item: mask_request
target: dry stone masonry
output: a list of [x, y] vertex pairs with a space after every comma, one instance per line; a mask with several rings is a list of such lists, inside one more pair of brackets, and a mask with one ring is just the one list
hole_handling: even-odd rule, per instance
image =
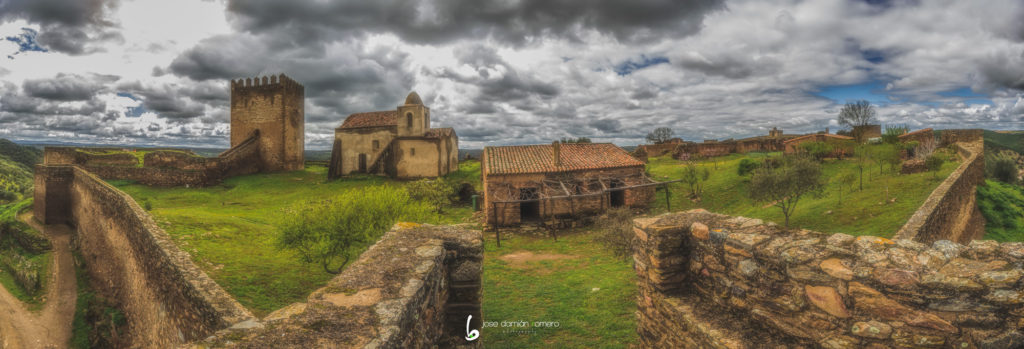
[[1024, 274], [1024, 243], [997, 243], [993, 241], [973, 241], [966, 245], [943, 240], [928, 244], [915, 241], [840, 234], [826, 235], [806, 230], [786, 231], [756, 219], [726, 216], [695, 210], [635, 220], [636, 245], [634, 259], [639, 285], [638, 308], [640, 345], [646, 348], [815, 348], [1018, 348], [1024, 346], [1024, 289], [1020, 280]]
[[480, 297], [483, 245], [480, 231], [451, 226], [439, 226], [399, 223], [326, 286], [312, 293], [305, 303], [295, 303], [272, 313], [260, 322], [252, 322], [221, 331], [195, 346], [259, 348], [478, 348], [482, 346], [480, 338], [471, 342], [466, 340], [466, 320], [472, 315], [471, 329], [481, 329]]

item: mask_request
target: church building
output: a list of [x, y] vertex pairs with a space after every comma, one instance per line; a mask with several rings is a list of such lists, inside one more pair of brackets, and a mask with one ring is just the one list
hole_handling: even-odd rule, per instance
[[458, 169], [458, 138], [452, 128], [430, 128], [430, 109], [424, 105], [417, 93], [411, 92], [403, 104], [394, 110], [357, 113], [348, 116], [340, 127], [335, 129], [335, 136], [327, 178], [332, 179], [355, 173], [386, 175], [393, 178], [418, 178], [443, 176]]

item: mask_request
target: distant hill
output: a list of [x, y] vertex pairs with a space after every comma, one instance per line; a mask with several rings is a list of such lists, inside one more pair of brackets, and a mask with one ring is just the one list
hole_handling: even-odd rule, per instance
[[23, 165], [29, 169], [33, 168], [35, 164], [42, 162], [43, 152], [40, 148], [29, 146], [23, 146], [15, 143], [9, 140], [0, 138], [0, 156], [4, 156], [10, 160], [14, 161]]
[[987, 151], [989, 150], [996, 151], [1005, 149], [1024, 154], [1024, 131], [996, 131], [984, 130], [984, 144]]

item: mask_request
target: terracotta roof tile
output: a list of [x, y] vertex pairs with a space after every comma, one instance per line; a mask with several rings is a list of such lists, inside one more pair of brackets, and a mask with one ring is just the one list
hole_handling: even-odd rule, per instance
[[370, 127], [376, 127], [397, 126], [397, 111], [380, 111], [350, 114], [339, 128], [340, 129]]
[[512, 146], [485, 147], [484, 156], [486, 174], [518, 174], [575, 171], [638, 166], [643, 167], [644, 163], [634, 158], [621, 148], [611, 143], [583, 143], [571, 144], [560, 144], [560, 150], [561, 166], [554, 166], [553, 148], [551, 144]]

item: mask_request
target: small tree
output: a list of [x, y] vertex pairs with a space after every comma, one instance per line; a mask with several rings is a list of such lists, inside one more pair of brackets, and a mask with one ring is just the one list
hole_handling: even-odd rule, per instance
[[891, 171], [898, 173], [899, 171], [898, 167], [902, 164], [902, 153], [903, 147], [898, 144], [888, 144], [884, 146], [889, 149], [885, 152], [885, 156], [883, 159], [884, 162], [890, 166]]
[[936, 154], [931, 154], [925, 161], [925, 165], [929, 170], [933, 172], [934, 178], [937, 178], [937, 173], [941, 168], [945, 161], [940, 155]]
[[1003, 182], [1012, 184], [1017, 182], [1019, 171], [1016, 161], [1018, 155], [1007, 150], [991, 154], [986, 154], [985, 163], [986, 161], [986, 176]]
[[750, 183], [750, 197], [757, 202], [767, 202], [781, 209], [785, 219], [785, 226], [789, 226], [790, 219], [800, 199], [806, 195], [820, 197], [824, 186], [822, 175], [821, 165], [809, 159], [801, 157], [790, 157], [785, 160], [783, 165], [777, 168], [763, 168], [754, 173]]
[[653, 144], [659, 144], [664, 143], [670, 140], [673, 136], [674, 132], [670, 128], [666, 127], [659, 127], [654, 130], [645, 137], [647, 141]]
[[852, 173], [845, 173], [839, 177], [840, 191], [840, 196], [839, 200], [841, 205], [842, 199], [842, 191], [843, 187], [851, 187], [857, 180], [857, 176]]
[[745, 176], [751, 173], [762, 165], [759, 162], [748, 158], [743, 158], [739, 163], [737, 170], [738, 176]]
[[863, 142], [863, 134], [857, 128], [871, 124], [875, 121], [876, 112], [873, 106], [867, 100], [861, 100], [853, 103], [848, 103], [841, 109], [837, 120], [840, 125], [848, 127], [854, 130], [853, 135], [857, 139], [858, 143]]
[[686, 165], [683, 171], [682, 182], [683, 182], [689, 185], [691, 198], [699, 199], [702, 194], [704, 183], [709, 177], [710, 173], [708, 169], [703, 167], [699, 168], [692, 163]]
[[863, 180], [864, 170], [872, 161], [872, 152], [869, 146], [861, 144], [863, 145], [858, 145], [855, 149], [856, 163], [859, 173], [859, 190], [863, 190]]
[[453, 202], [453, 197], [456, 193], [454, 188], [441, 178], [435, 179], [422, 179], [408, 183], [406, 187], [411, 198], [417, 200], [425, 202], [431, 205], [437, 213], [442, 213], [444, 207], [449, 205]]
[[295, 251], [305, 263], [319, 263], [327, 273], [338, 274], [360, 248], [373, 242], [400, 219], [419, 220], [427, 216], [430, 209], [426, 204], [411, 199], [406, 191], [400, 188], [384, 186], [349, 191], [330, 199], [305, 201], [296, 204], [283, 212], [281, 221], [278, 225], [277, 243], [280, 248]]

